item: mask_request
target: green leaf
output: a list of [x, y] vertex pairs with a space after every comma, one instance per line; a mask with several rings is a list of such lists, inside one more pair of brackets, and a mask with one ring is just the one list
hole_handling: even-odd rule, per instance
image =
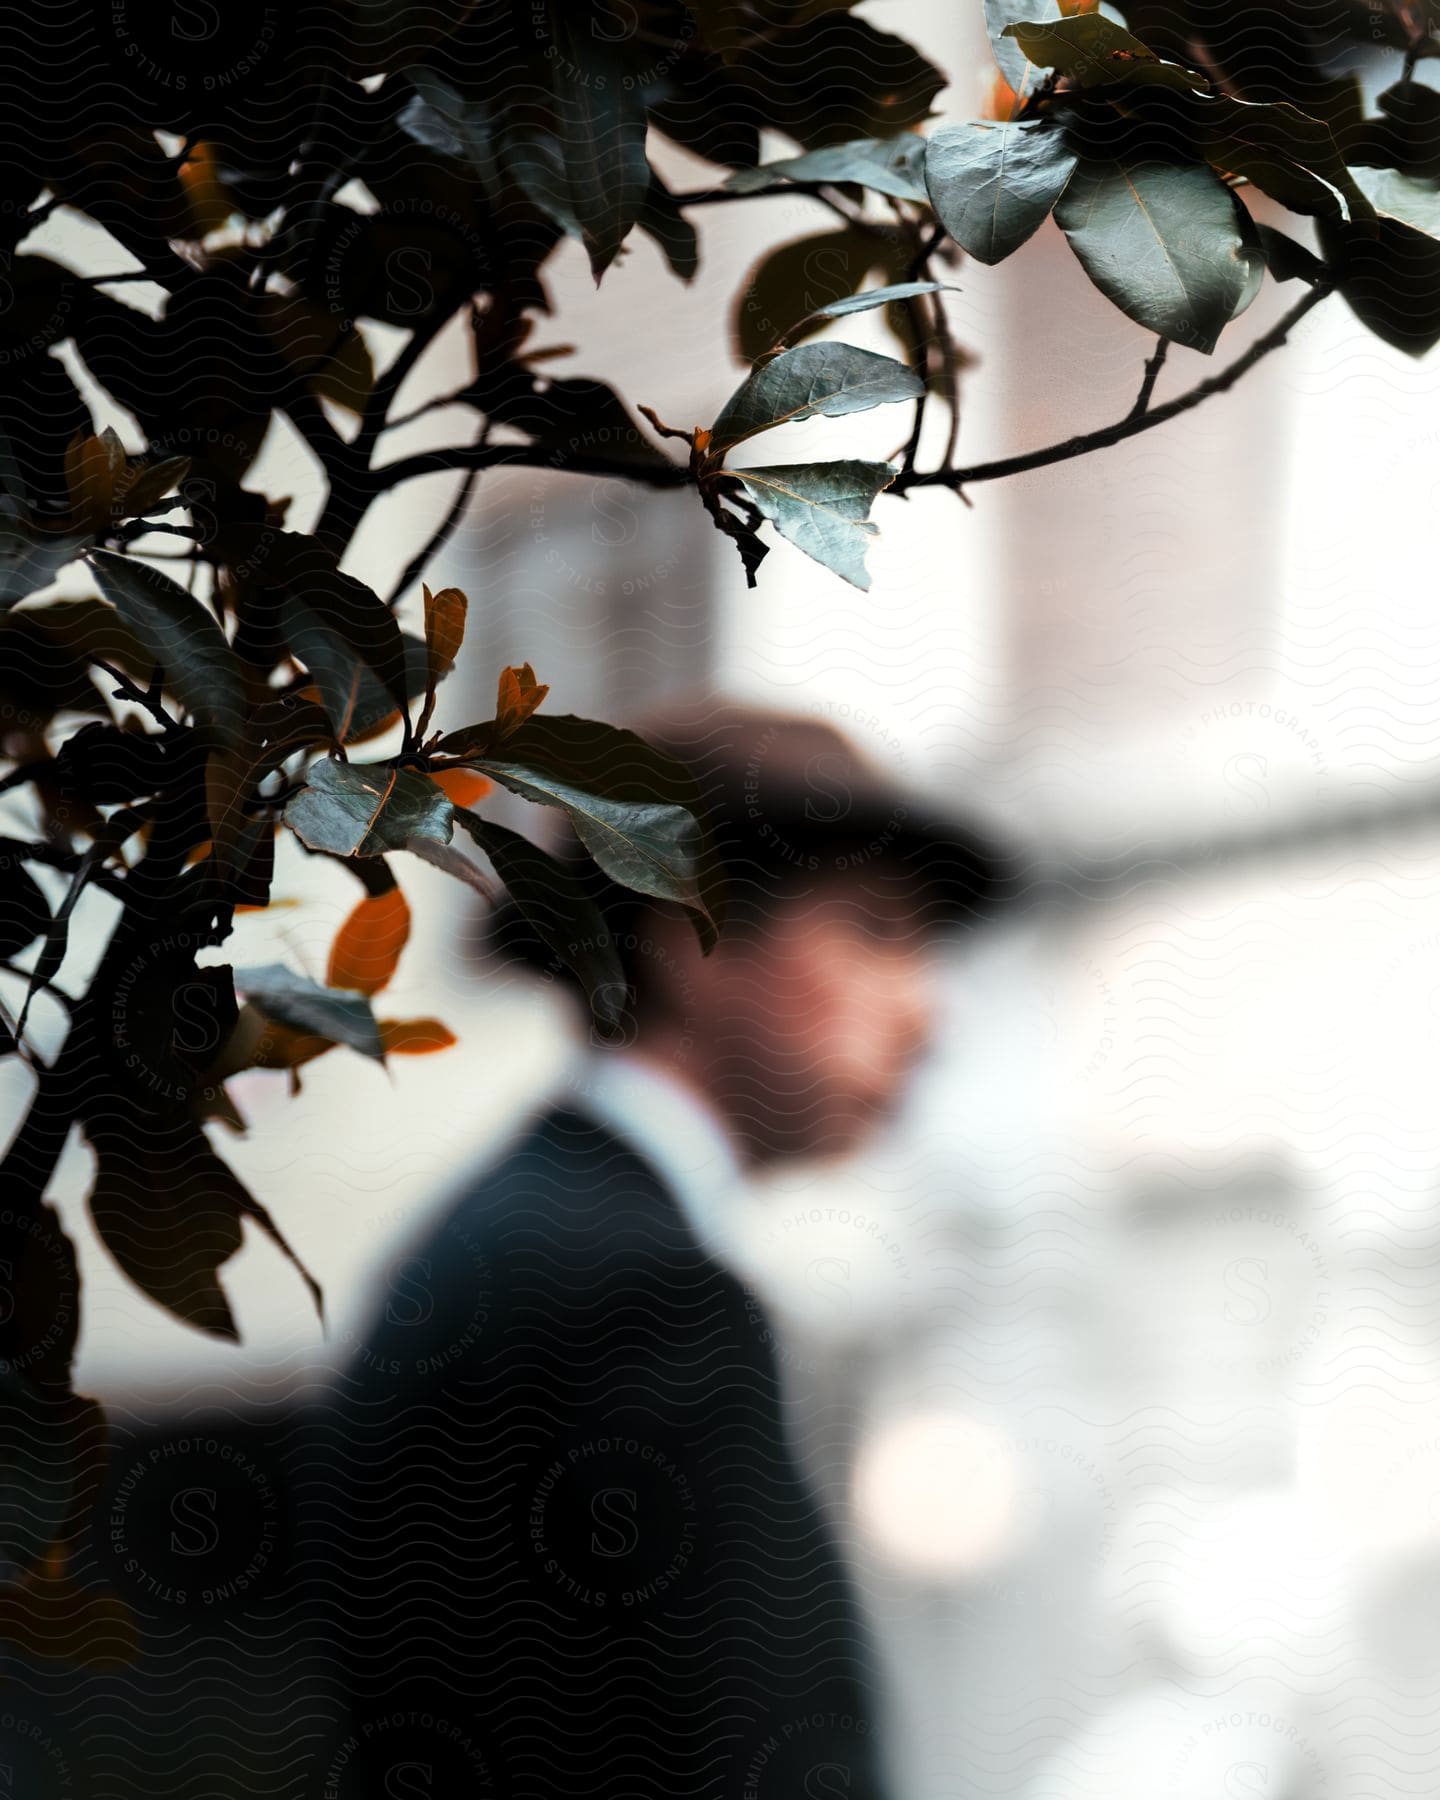
[[1375, 335], [1414, 358], [1425, 354], [1440, 341], [1440, 205], [1435, 184], [1412, 179], [1392, 170], [1360, 169], [1354, 172], [1377, 209], [1377, 218], [1370, 227], [1346, 227], [1328, 218], [1318, 221], [1320, 245], [1331, 265], [1343, 272], [1339, 290], [1357, 317]]
[[816, 308], [811, 316], [818, 318], [835, 318], [862, 312], [884, 305], [941, 291], [961, 291], [956, 285], [930, 280], [898, 283], [846, 296]]
[[1064, 131], [1044, 121], [991, 124], [977, 122], [941, 128], [932, 137], [925, 167], [931, 203], [941, 224], [967, 252], [986, 264], [997, 264], [1028, 239], [1051, 212], [1073, 174], [1079, 160]]
[[850, 226], [780, 243], [757, 260], [737, 294], [732, 311], [732, 325], [737, 351], [753, 364], [783, 338], [799, 339], [823, 329], [819, 308], [854, 294], [872, 271], [890, 272], [892, 250], [883, 238]]
[[[631, 731], [572, 715], [540, 713], [532, 716], [504, 741], [505, 761], [542, 772], [568, 789], [605, 799], [620, 808], [651, 808], [688, 815], [701, 845], [686, 879], [694, 884], [697, 898], [687, 900], [702, 946], [708, 951], [714, 944], [724, 908], [723, 881], [703, 828], [704, 800], [695, 778], [684, 765]], [[493, 722], [485, 722], [442, 738], [439, 750], [463, 758], [468, 766], [493, 773], [482, 757], [495, 732]]]
[[602, 1030], [611, 1031], [621, 1019], [626, 988], [624, 970], [604, 916], [580, 884], [572, 870], [518, 834], [464, 809], [457, 809], [456, 820], [487, 855], [516, 906], [543, 943], [583, 984], [595, 1022]]
[[245, 743], [247, 704], [243, 669], [220, 628], [201, 602], [153, 566], [119, 554], [96, 550], [89, 555], [99, 588], [165, 673], [166, 684], [224, 748], [238, 749]]
[[562, 148], [555, 135], [537, 126], [510, 123], [504, 133], [502, 151], [506, 170], [517, 187], [536, 208], [569, 235], [578, 238], [583, 236], [579, 220], [574, 209]]
[[1364, 187], [1344, 162], [1329, 124], [1287, 103], [1248, 103], [1229, 95], [1190, 95], [1185, 103], [1185, 117], [1212, 165], [1232, 176], [1242, 176], [1293, 211], [1310, 216], [1331, 215], [1365, 222], [1375, 215]]
[[645, 202], [637, 221], [638, 226], [656, 242], [675, 276], [684, 281], [692, 280], [699, 268], [699, 241], [697, 231], [658, 176], [652, 176]]
[[926, 200], [923, 172], [927, 141], [913, 132], [887, 139], [863, 139], [822, 148], [736, 172], [724, 185], [731, 191], [748, 194], [762, 191], [783, 180], [815, 182], [853, 182], [898, 199], [922, 202]]
[[56, 530], [33, 520], [21, 501], [8, 494], [0, 494], [0, 611], [51, 585], [67, 563], [73, 560], [91, 540], [91, 532]]
[[395, 616], [366, 584], [340, 571], [333, 556], [316, 540], [284, 533], [283, 558], [285, 596], [281, 612], [281, 628], [290, 648], [311, 673], [330, 717], [337, 730], [350, 711], [358, 667], [371, 670], [396, 707], [403, 709], [407, 700], [406, 651]]
[[321, 986], [279, 964], [235, 970], [234, 987], [277, 1023], [307, 1035], [319, 1036], [378, 1060], [384, 1060], [379, 1028], [366, 994]]
[[1419, 180], [1392, 169], [1358, 168], [1350, 172], [1379, 216], [1397, 221], [1415, 231], [1440, 241], [1440, 185], [1432, 181]]
[[646, 155], [647, 118], [641, 88], [626, 79], [626, 70], [608, 42], [566, 15], [560, 30], [555, 73], [555, 112], [570, 198], [597, 284], [645, 208], [652, 178]]
[[612, 800], [586, 792], [543, 770], [509, 758], [502, 760], [478, 759], [471, 765], [530, 802], [564, 808], [582, 843], [605, 873], [622, 885], [642, 893], [703, 910], [699, 884], [701, 833], [697, 821], [686, 809], [670, 804]]
[[309, 848], [341, 856], [370, 856], [404, 848], [412, 837], [425, 837], [448, 843], [453, 833], [453, 805], [439, 787], [427, 777], [381, 764], [360, 765], [327, 759], [315, 763], [307, 773], [307, 786], [291, 798], [284, 811], [285, 822]]
[[865, 565], [865, 553], [878, 528], [868, 519], [875, 496], [893, 481], [897, 472], [889, 463], [846, 460], [826, 463], [789, 465], [733, 471], [760, 510], [775, 525], [780, 534], [813, 559], [861, 589], [868, 590], [871, 581]]
[[718, 453], [777, 425], [817, 416], [840, 416], [890, 403], [914, 399], [923, 392], [923, 385], [914, 372], [895, 360], [845, 344], [828, 342], [801, 346], [782, 353], [751, 374], [725, 405], [712, 431], [712, 448]]
[[1016, 22], [1004, 26], [1000, 41], [1014, 40], [1027, 61], [1039, 68], [1052, 69], [1082, 87], [1129, 81], [1148, 64], [1174, 69], [1188, 87], [1194, 80], [1178, 65], [1161, 65], [1161, 59], [1140, 40], [1098, 11], [1060, 19], [1052, 23]]
[[1251, 255], [1239, 226], [1231, 193], [1211, 170], [1201, 165], [1081, 161], [1054, 214], [1091, 281], [1116, 305], [1145, 329], [1206, 354], [1213, 352], [1221, 330], [1241, 307], [1251, 278]]
[[1057, 22], [1077, 10], [1073, 4], [1062, 9], [1059, 0], [984, 0], [985, 23], [992, 50], [1002, 75], [1021, 103], [1031, 97], [1042, 72], [1027, 56], [1015, 37], [1008, 34], [1008, 27], [1021, 22], [1044, 24]]

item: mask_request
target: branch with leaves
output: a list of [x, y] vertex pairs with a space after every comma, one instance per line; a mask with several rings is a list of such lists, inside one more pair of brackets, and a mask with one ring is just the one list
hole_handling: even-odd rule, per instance
[[[226, 1084], [243, 1069], [275, 1070], [297, 1090], [305, 1064], [338, 1048], [373, 1061], [445, 1047], [445, 1025], [376, 1013], [410, 931], [401, 873], [416, 856], [493, 899], [501, 887], [586, 991], [600, 1032], [616, 1027], [623, 978], [600, 911], [574, 869], [486, 813], [497, 789], [551, 811], [608, 881], [687, 910], [707, 948], [721, 920], [692, 778], [633, 734], [550, 711], [529, 664], [499, 671], [492, 719], [447, 719], [444, 685], [465, 640], [466, 597], [423, 581], [485, 471], [521, 466], [692, 492], [754, 582], [774, 533], [861, 589], [880, 497], [968, 487], [1096, 451], [1164, 425], [1234, 385], [1333, 292], [1382, 338], [1419, 354], [1440, 340], [1440, 99], [1416, 74], [1436, 49], [1429, 1], [1371, 0], [1352, 9], [1355, 46], [1385, 45], [1397, 74], [1369, 114], [1356, 79], [1332, 75], [1334, 49], [1279, 21], [1256, 41], [1181, 0], [985, 0], [998, 77], [987, 118], [934, 124], [942, 72], [845, 1], [502, 0], [382, 7], [345, 3], [302, 11], [260, 58], [231, 32], [154, 39], [150, 61], [129, 55], [105, 9], [27, 22], [38, 64], [67, 70], [59, 87], [10, 79], [1, 137], [11, 182], [0, 225], [7, 303], [0, 317], [0, 787], [0, 1054], [24, 1064], [29, 1106], [0, 1162], [7, 1209], [0, 1259], [30, 1272], [36, 1301], [0, 1320], [0, 1404], [51, 1436], [66, 1501], [36, 1540], [33, 1565], [61, 1566], [93, 1488], [94, 1414], [69, 1391], [76, 1326], [32, 1344], [54, 1278], [74, 1282], [74, 1259], [50, 1203], [55, 1167], [77, 1131], [92, 1154], [90, 1214], [113, 1261], [150, 1300], [199, 1330], [237, 1335], [220, 1274], [250, 1225], [290, 1254], [279, 1223], [226, 1165], [210, 1134], [245, 1126]], [[960, 400], [969, 357], [945, 310], [964, 267], [1019, 255], [1051, 218], [1098, 290], [1149, 334], [1111, 426], [994, 462], [963, 464]], [[768, 248], [736, 297], [732, 339], [750, 369], [706, 425], [671, 425], [661, 381], [635, 408], [603, 381], [550, 371], [548, 266], [571, 241], [598, 280], [646, 238], [677, 280], [695, 276], [707, 211], [746, 204], [764, 221], [784, 195], [816, 208], [817, 230]], [[223, 959], [238, 911], [269, 904], [278, 844], [343, 868], [360, 889], [320, 983], [287, 966], [235, 967]], [[412, 552], [388, 600], [343, 563], [372, 504], [405, 483], [445, 471], [461, 477], [439, 527]], [[783, 423], [912, 407], [894, 458], [750, 462], [759, 439]], [[1216, 374], [1158, 400], [1183, 351], [1210, 357], [1267, 276], [1303, 289], [1285, 316]], [[259, 491], [259, 450], [278, 422], [312, 457], [319, 506], [307, 531], [291, 494]], [[470, 415], [454, 446], [395, 455], [393, 433], [416, 416]], [[75, 920], [102, 894], [108, 922], [99, 960], [79, 979], [69, 954]], [[457, 333], [469, 365], [458, 388], [405, 404]], [[897, 356], [837, 340], [836, 325], [872, 309], [897, 340]], [[666, 143], [710, 164], [713, 179], [676, 193], [661, 178]], [[1315, 230], [1316, 249], [1255, 219], [1257, 192]], [[378, 325], [408, 334], [377, 371]], [[927, 463], [928, 423], [944, 410], [944, 451]], [[67, 265], [64, 242], [83, 242], [94, 266]], [[763, 162], [761, 124], [788, 142]]]

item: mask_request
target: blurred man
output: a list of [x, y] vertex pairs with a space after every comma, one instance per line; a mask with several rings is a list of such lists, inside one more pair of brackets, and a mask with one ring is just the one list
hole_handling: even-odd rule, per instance
[[[916, 804], [822, 724], [714, 706], [646, 733], [695, 769], [728, 883], [728, 919], [718, 950], [703, 959], [687, 920], [648, 900], [615, 898], [609, 921], [634, 994], [627, 1046], [580, 1052], [550, 1106], [498, 1163], [470, 1184], [433, 1237], [392, 1268], [390, 1291], [340, 1411], [343, 1536], [339, 1606], [353, 1704], [349, 1736], [336, 1752], [327, 1793], [735, 1800], [881, 1794], [864, 1644], [842, 1567], [790, 1455], [770, 1331], [757, 1303], [715, 1254], [747, 1169], [850, 1150], [891, 1108], [926, 1040], [931, 942], [941, 924], [974, 922], [998, 899], [999, 859], [970, 834], [922, 829]], [[535, 951], [513, 932], [507, 955]]]

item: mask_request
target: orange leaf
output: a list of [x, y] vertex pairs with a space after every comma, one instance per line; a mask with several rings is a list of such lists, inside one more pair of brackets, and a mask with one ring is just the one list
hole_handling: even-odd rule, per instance
[[456, 806], [468, 808], [493, 791], [493, 784], [489, 779], [470, 770], [461, 768], [430, 771], [430, 777]]
[[213, 149], [207, 142], [192, 144], [177, 173], [188, 200], [197, 238], [226, 226], [234, 208], [220, 178], [218, 162]]
[[411, 914], [403, 893], [398, 887], [380, 895], [368, 896], [355, 907], [339, 931], [332, 948], [326, 976], [327, 985], [367, 994], [379, 992], [393, 976], [410, 931]]
[[433, 596], [427, 585], [423, 590], [425, 614], [424, 628], [428, 652], [428, 666], [431, 683], [436, 682], [452, 668], [464, 637], [468, 603], [466, 595], [456, 587], [445, 588]]
[[99, 531], [109, 520], [116, 482], [125, 466], [126, 459], [124, 449], [112, 428], [108, 427], [98, 436], [75, 434], [65, 452], [65, 474], [71, 509], [77, 520], [93, 530]]
[[548, 685], [538, 683], [532, 666], [528, 662], [523, 665], [506, 667], [499, 679], [496, 708], [497, 736], [503, 738], [518, 729], [536, 710], [549, 692]]
[[434, 1019], [378, 1021], [382, 1045], [386, 1054], [428, 1054], [452, 1047], [458, 1040], [448, 1027]]

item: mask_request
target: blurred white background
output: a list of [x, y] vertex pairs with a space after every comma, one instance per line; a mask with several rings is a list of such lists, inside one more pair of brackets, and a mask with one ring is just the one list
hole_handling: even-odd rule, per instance
[[[1440, 621], [1431, 587], [1440, 360], [1415, 363], [1377, 343], [1333, 299], [1235, 392], [1120, 448], [972, 493], [882, 500], [868, 596], [777, 544], [754, 592], [691, 495], [511, 469], [483, 479], [464, 525], [428, 577], [468, 588], [472, 628], [440, 718], [483, 717], [501, 665], [531, 659], [558, 708], [613, 718], [697, 682], [824, 714], [909, 780], [1035, 841], [1058, 875], [1048, 900], [958, 954], [948, 979], [945, 1032], [903, 1121], [857, 1166], [798, 1173], [737, 1209], [730, 1253], [786, 1320], [795, 1427], [861, 1574], [885, 1669], [888, 1744], [902, 1800], [1193, 1800], [1431, 1794], [1440, 1742], [1440, 1293], [1439, 1289], [1440, 828], [1424, 815], [1440, 756]], [[87, 1281], [80, 1386], [113, 1401], [302, 1394], [345, 1357], [389, 1262], [549, 1080], [571, 1026], [551, 994], [481, 981], [462, 951], [470, 899], [419, 864], [405, 875], [419, 923], [385, 1010], [446, 1019], [462, 1040], [448, 1055], [356, 1068], [336, 1053], [305, 1070], [302, 1097], [258, 1072], [232, 1084], [252, 1131], [222, 1145], [326, 1287], [331, 1332], [322, 1340], [301, 1283], [268, 1243], [252, 1238], [224, 1277], [247, 1341], [238, 1349], [188, 1335], [121, 1281], [84, 1217], [87, 1153], [72, 1145], [59, 1195]], [[961, 460], [1019, 451], [1116, 418], [1132, 404], [1151, 341], [1093, 293], [1053, 226], [997, 270], [965, 264], [949, 316], [979, 363], [965, 376]], [[815, 203], [785, 194], [701, 213], [703, 273], [683, 290], [639, 241], [597, 291], [573, 246], [560, 254], [548, 340], [577, 346], [553, 371], [599, 375], [678, 425], [711, 418], [741, 372], [722, 346], [730, 303], [763, 244], [825, 227]], [[319, 978], [354, 884], [284, 856], [271, 914], [242, 921], [234, 961], [287, 960]], [[973, 115], [990, 75], [977, 7], [913, 0], [872, 12], [951, 72], [944, 117]], [[382, 589], [448, 505], [457, 477], [441, 476], [378, 508], [349, 565]], [[787, 428], [833, 455], [890, 453], [906, 430], [897, 411]], [[294, 494], [301, 529], [320, 492], [302, 447], [273, 441], [251, 485]], [[1216, 353], [1227, 362], [1294, 297], [1270, 284]], [[405, 401], [453, 386], [458, 367], [442, 350], [420, 367]], [[1209, 373], [1203, 358], [1173, 350], [1161, 397]], [[396, 436], [395, 456], [458, 425], [444, 415]], [[836, 334], [885, 349], [873, 314]], [[686, 186], [712, 177], [674, 157]]]

